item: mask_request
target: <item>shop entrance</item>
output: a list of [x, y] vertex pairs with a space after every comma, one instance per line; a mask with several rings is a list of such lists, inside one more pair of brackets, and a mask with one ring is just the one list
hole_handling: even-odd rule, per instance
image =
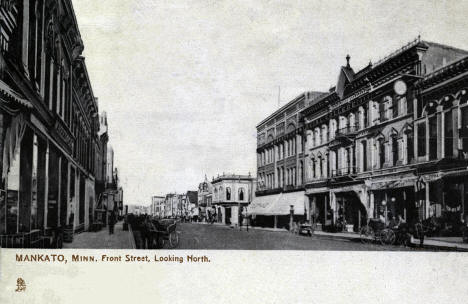
[[347, 226], [355, 232], [359, 232], [361, 227], [367, 223], [367, 213], [366, 209], [355, 192], [351, 191], [336, 194], [337, 208], [337, 222], [343, 223], [343, 219]]
[[383, 214], [387, 221], [393, 218], [397, 219], [400, 215], [407, 223], [411, 223], [417, 220], [419, 215], [419, 208], [416, 207], [415, 198], [415, 192], [413, 187], [404, 187], [398, 188], [378, 191], [374, 191], [374, 202], [375, 206], [374, 213], [374, 217], [376, 218]]
[[226, 225], [230, 225], [231, 223], [231, 209], [230, 207], [226, 207], [225, 210], [225, 223]]
[[313, 203], [315, 198], [315, 206], [312, 206], [311, 210], [313, 211], [312, 216], [312, 221], [318, 224], [322, 224], [322, 227], [328, 226], [332, 224], [332, 211], [330, 206], [329, 193], [320, 193], [312, 195], [310, 198], [311, 203]]

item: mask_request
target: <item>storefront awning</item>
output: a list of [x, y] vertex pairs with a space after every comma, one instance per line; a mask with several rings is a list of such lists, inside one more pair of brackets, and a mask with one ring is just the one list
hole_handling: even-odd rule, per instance
[[456, 177], [464, 177], [468, 176], [468, 170], [458, 170], [460, 171], [456, 171], [445, 173], [443, 177], [445, 178]]
[[276, 215], [290, 215], [291, 204], [294, 208], [294, 215], [303, 215], [305, 208], [305, 191], [300, 191], [298, 192], [282, 193], [280, 194], [263, 196], [255, 198], [248, 208], [248, 214], [263, 215], [273, 216]]
[[370, 184], [370, 190], [381, 190], [397, 188], [410, 187], [414, 187], [416, 179], [414, 178], [403, 178], [401, 179], [388, 181], [376, 182]]
[[1, 80], [0, 81], [0, 93], [7, 98], [6, 102], [12, 100], [23, 106], [30, 108], [32, 108], [32, 104], [18, 93], [13, 90], [10, 86]]

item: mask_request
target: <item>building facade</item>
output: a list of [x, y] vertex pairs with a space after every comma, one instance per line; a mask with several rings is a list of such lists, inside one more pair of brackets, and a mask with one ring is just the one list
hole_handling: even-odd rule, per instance
[[302, 113], [304, 123], [305, 149], [305, 193], [309, 200], [309, 220], [316, 220], [322, 228], [339, 223], [348, 231], [359, 231], [360, 227], [366, 224], [367, 219], [383, 216], [386, 220], [400, 216], [408, 222], [427, 219], [433, 215], [448, 218], [462, 218], [464, 207], [463, 193], [464, 189], [463, 175], [466, 170], [463, 141], [463, 80], [459, 81], [460, 73], [452, 70], [462, 68], [467, 55], [466, 51], [435, 43], [423, 41], [418, 38], [377, 63], [369, 65], [356, 73], [351, 69], [347, 56], [347, 65], [341, 68], [337, 84], [327, 94], [316, 99]]
[[151, 201], [151, 215], [159, 218], [164, 216], [164, 207], [165, 197], [163, 196], [152, 196]]
[[1, 239], [12, 244], [18, 240], [30, 240], [22, 246], [34, 246], [33, 241], [54, 231], [56, 235], [66, 227], [74, 231], [86, 230], [94, 220], [96, 201], [96, 171], [98, 167], [96, 157], [100, 153], [99, 120], [97, 99], [94, 95], [87, 71], [85, 59], [81, 54], [84, 48], [71, 1], [67, 0], [0, 1], [0, 146], [2, 179], [0, 183], [0, 231]]
[[208, 208], [211, 208], [212, 204], [213, 185], [212, 184], [208, 179], [206, 175], [205, 174], [205, 178], [203, 182], [199, 184], [198, 189], [198, 197], [197, 210], [194, 212], [193, 208], [191, 213], [197, 216], [201, 219], [207, 218], [206, 217], [206, 213]]
[[304, 176], [305, 160], [304, 149], [305, 143], [304, 132], [304, 125], [300, 118], [300, 112], [306, 108], [313, 100], [325, 94], [320, 92], [305, 92], [286, 104], [261, 122], [257, 127], [257, 179], [255, 195], [249, 212], [257, 225], [273, 227], [288, 227], [290, 221], [289, 217], [292, 211], [296, 218], [304, 216], [307, 205], [304, 189]]
[[255, 180], [250, 174], [248, 175], [224, 174], [213, 179], [212, 183], [213, 189], [213, 199], [211, 207], [216, 210], [217, 222], [227, 225], [239, 225], [239, 216], [242, 208], [248, 208], [248, 205], [252, 202], [253, 184]]

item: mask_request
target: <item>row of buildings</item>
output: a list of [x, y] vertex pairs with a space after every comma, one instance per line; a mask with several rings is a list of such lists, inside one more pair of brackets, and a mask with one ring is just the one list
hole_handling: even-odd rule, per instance
[[[118, 183], [118, 172], [114, 170], [112, 149], [108, 149], [107, 116], [99, 114], [98, 99], [94, 96], [85, 61], [82, 53], [84, 48], [71, 0], [27, 0], [21, 1], [0, 1], [0, 152], [2, 156], [0, 164], [2, 175], [0, 183], [0, 237], [3, 247], [7, 243], [14, 244], [16, 239], [28, 239], [30, 243], [52, 232], [56, 234], [66, 227], [74, 231], [87, 230], [96, 221], [99, 213], [95, 210], [119, 209], [122, 199], [122, 191]], [[105, 221], [107, 210], [100, 214], [101, 220]], [[112, 204], [109, 197], [112, 193]]]
[[458, 228], [467, 215], [468, 167], [468, 51], [423, 40], [418, 38], [376, 63], [370, 63], [360, 71], [354, 71], [347, 56], [345, 65], [340, 68], [337, 84], [326, 92], [305, 92], [264, 119], [257, 127], [257, 189], [249, 211], [260, 225], [279, 227], [287, 225], [292, 212], [296, 221], [307, 220], [318, 222], [321, 228], [341, 220], [349, 231], [357, 231], [368, 219], [383, 216], [388, 220], [399, 215], [408, 222], [436, 218], [448, 230], [456, 234]]
[[162, 218], [189, 217], [195, 220], [209, 220], [212, 216], [216, 222], [228, 225], [234, 225], [238, 224], [241, 207], [248, 207], [251, 201], [255, 187], [254, 179], [250, 174], [246, 175], [224, 174], [224, 173], [209, 181], [205, 175], [205, 180], [199, 184], [197, 191], [188, 191], [183, 194], [170, 193], [165, 196], [153, 196], [149, 214]]

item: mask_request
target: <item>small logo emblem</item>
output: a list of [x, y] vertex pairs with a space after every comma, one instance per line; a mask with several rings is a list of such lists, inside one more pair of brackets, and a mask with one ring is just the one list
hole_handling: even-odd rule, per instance
[[26, 285], [25, 281], [21, 278], [18, 278], [17, 281], [17, 289], [14, 291], [18, 292], [22, 292], [26, 290]]

